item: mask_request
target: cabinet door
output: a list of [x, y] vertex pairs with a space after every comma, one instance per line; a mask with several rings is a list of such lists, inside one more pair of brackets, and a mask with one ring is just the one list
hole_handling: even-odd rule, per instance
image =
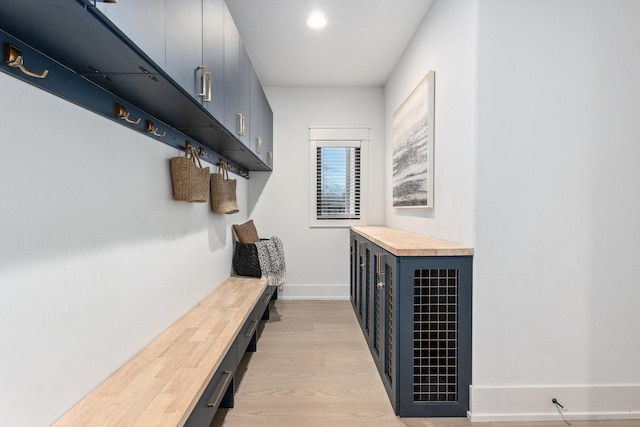
[[273, 113], [266, 96], [266, 94], [263, 99], [264, 106], [262, 114], [263, 122], [263, 150], [266, 150], [266, 164], [273, 170], [274, 155], [273, 138]]
[[396, 413], [401, 416], [463, 416], [468, 412], [469, 388], [471, 373], [471, 289], [472, 257], [445, 256], [441, 257], [400, 257], [400, 277], [398, 303], [398, 330], [400, 334], [398, 344], [398, 396], [399, 402]]
[[368, 242], [365, 246], [365, 266], [362, 296], [361, 312], [363, 329], [368, 342], [371, 346], [372, 328], [372, 296], [375, 288], [374, 269], [374, 259], [376, 246]]
[[190, 427], [209, 426], [213, 419], [218, 408], [233, 408], [234, 404], [234, 377], [238, 365], [237, 352], [237, 348], [238, 344], [236, 339], [232, 345], [201, 396], [184, 425], [186, 427]]
[[263, 89], [256, 75], [254, 80], [252, 77], [253, 86], [251, 91], [252, 101], [251, 113], [252, 123], [252, 143], [256, 145], [252, 148], [262, 161], [269, 166], [271, 166], [273, 158], [272, 146], [273, 142], [272, 130], [273, 114]]
[[360, 265], [358, 287], [357, 294], [358, 292], [358, 301], [357, 314], [363, 330], [365, 330], [364, 323], [364, 314], [366, 309], [365, 294], [365, 289], [367, 288], [370, 277], [370, 250], [366, 240], [362, 240], [360, 243]]
[[354, 309], [356, 306], [356, 287], [358, 272], [359, 265], [358, 254], [358, 243], [355, 232], [351, 231], [350, 234], [350, 300]]
[[205, 96], [202, 97], [203, 104], [212, 115], [220, 121], [222, 121], [224, 116], [224, 28], [225, 6], [224, 0], [203, 0], [202, 8], [203, 42], [202, 62], [210, 76], [210, 80], [204, 83], [209, 85], [205, 89]]
[[165, 70], [183, 89], [193, 97], [199, 99], [198, 95], [202, 87], [202, 73], [198, 68], [202, 63], [202, 48], [203, 44], [202, 31], [202, 0], [166, 0], [166, 65]]
[[263, 139], [261, 133], [261, 121], [262, 107], [263, 109], [261, 98], [262, 89], [255, 69], [251, 66], [250, 73], [250, 132], [249, 147], [264, 163], [263, 146]]
[[165, 68], [165, 7], [159, 7], [156, 0], [137, 0], [111, 3], [96, 2], [96, 8], [142, 51], [161, 68]]
[[226, 128], [247, 147], [249, 146], [250, 122], [249, 112], [251, 103], [250, 94], [251, 66], [248, 55], [240, 38], [238, 30], [228, 9], [225, 6], [224, 39], [225, 70], [224, 75], [225, 112], [223, 123]]
[[355, 255], [355, 266], [353, 290], [353, 303], [356, 316], [362, 327], [363, 299], [363, 295], [364, 283], [366, 279], [366, 272], [368, 269], [367, 264], [366, 251], [367, 241], [357, 234], [354, 234]]
[[374, 322], [374, 331], [372, 339], [372, 353], [393, 407], [396, 408], [396, 385], [397, 379], [396, 370], [397, 327], [397, 288], [398, 282], [397, 259], [388, 252], [376, 246], [375, 267], [375, 279], [376, 283], [372, 306]]

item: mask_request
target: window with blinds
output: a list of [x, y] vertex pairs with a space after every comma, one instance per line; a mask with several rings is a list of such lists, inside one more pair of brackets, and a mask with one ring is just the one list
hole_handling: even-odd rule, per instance
[[361, 156], [360, 147], [321, 146], [316, 148], [316, 220], [328, 220], [339, 219], [356, 220], [360, 219], [361, 207]]
[[[312, 173], [310, 181], [312, 198], [310, 217], [312, 227], [337, 227], [363, 224], [366, 216], [364, 210], [366, 194], [365, 190], [366, 150], [367, 146], [368, 130], [364, 133], [362, 128], [337, 129], [317, 128], [311, 128], [311, 137], [310, 163]], [[313, 140], [313, 136], [321, 137]]]

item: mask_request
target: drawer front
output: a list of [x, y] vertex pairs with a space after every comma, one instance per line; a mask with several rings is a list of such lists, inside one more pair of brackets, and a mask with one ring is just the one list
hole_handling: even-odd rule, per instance
[[262, 312], [261, 314], [257, 305], [249, 316], [238, 334], [237, 340], [238, 346], [237, 350], [238, 352], [238, 360], [242, 359], [245, 352], [249, 347], [249, 351], [255, 351], [256, 341], [256, 333]]
[[261, 320], [268, 320], [269, 308], [269, 304], [274, 294], [276, 287], [274, 286], [268, 286], [263, 293], [240, 331], [237, 338], [238, 346], [238, 360], [240, 361], [243, 357], [246, 351], [253, 352], [257, 350], [257, 329]]
[[261, 301], [265, 306], [262, 312], [262, 320], [269, 320], [269, 309], [270, 309], [269, 305], [271, 300], [277, 299], [277, 286], [268, 286], [263, 295]]
[[220, 407], [233, 407], [233, 399], [234, 387], [233, 380], [237, 366], [237, 339], [227, 353], [221, 364], [209, 383], [184, 426], [192, 427], [209, 426], [213, 420], [216, 410]]

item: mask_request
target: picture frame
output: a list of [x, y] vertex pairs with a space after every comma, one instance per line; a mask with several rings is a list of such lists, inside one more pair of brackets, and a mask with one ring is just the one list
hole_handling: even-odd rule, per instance
[[393, 164], [392, 170], [393, 208], [434, 208], [434, 139], [435, 105], [435, 71], [430, 70], [422, 80], [393, 114], [392, 160]]

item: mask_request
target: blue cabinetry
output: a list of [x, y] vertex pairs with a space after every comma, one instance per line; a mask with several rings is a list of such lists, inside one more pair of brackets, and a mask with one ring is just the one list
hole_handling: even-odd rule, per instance
[[251, 147], [264, 163], [272, 167], [273, 157], [273, 114], [257, 75], [252, 68], [251, 89], [251, 142], [250, 140]]
[[[115, 4], [115, 3], [96, 2], [96, 8], [107, 18], [113, 23], [137, 46], [154, 62], [160, 67], [165, 68], [165, 22], [166, 16], [164, 7], [158, 7], [158, 0], [137, 0], [135, 1], [126, 1]], [[141, 22], [140, 16], [144, 16], [144, 22]]]
[[202, 65], [205, 67], [200, 72], [208, 73], [202, 81], [203, 85], [199, 85], [201, 90], [199, 93], [207, 110], [216, 118], [224, 118], [224, 28], [225, 10], [226, 6], [224, 0], [203, 0], [202, 7], [203, 37]]
[[[257, 136], [251, 136], [250, 121], [253, 114], [269, 113], [260, 118], [266, 131], [257, 131], [266, 143], [268, 153], [272, 153], [272, 114], [260, 85], [252, 85], [253, 68], [224, 0], [166, 0], [159, 4], [150, 0], [105, 3], [94, 0], [50, 0], [40, 3], [17, 0], [3, 0], [0, 4], [0, 30], [71, 70], [80, 78], [89, 80], [124, 102], [163, 124], [188, 137], [191, 141], [210, 149], [246, 170], [272, 170], [272, 154], [263, 155], [265, 143], [260, 147], [253, 142]], [[90, 108], [91, 97], [79, 95], [70, 100]], [[65, 87], [65, 93], [78, 92], [66, 88], [68, 81], [36, 85], [42, 87]], [[93, 110], [105, 115], [115, 115], [115, 107], [107, 110]], [[252, 109], [252, 98], [262, 100]], [[14, 74], [5, 65], [0, 70]]]
[[[166, 20], [166, 64], [165, 71], [188, 93], [194, 98], [198, 99], [199, 87], [198, 68], [202, 63], [203, 46], [202, 29], [202, 0], [165, 0]], [[143, 14], [138, 17], [144, 27], [146, 21]], [[112, 5], [117, 8], [121, 2]]]
[[250, 119], [251, 97], [250, 93], [252, 66], [233, 19], [227, 7], [225, 6], [224, 33], [224, 42], [225, 62], [224, 67], [225, 89], [225, 102], [224, 125], [229, 130], [249, 148], [250, 128]]
[[[397, 251], [377, 239], [351, 231], [351, 301], [384, 385], [396, 414], [405, 417], [428, 417], [465, 416], [468, 410], [471, 373], [471, 307], [472, 249], [460, 247], [450, 251], [453, 255], [446, 254], [449, 249], [433, 249], [434, 255], [423, 255], [419, 247], [411, 247], [409, 251]], [[407, 241], [408, 233], [401, 232], [403, 241]], [[393, 233], [390, 229], [383, 232], [385, 236]]]

